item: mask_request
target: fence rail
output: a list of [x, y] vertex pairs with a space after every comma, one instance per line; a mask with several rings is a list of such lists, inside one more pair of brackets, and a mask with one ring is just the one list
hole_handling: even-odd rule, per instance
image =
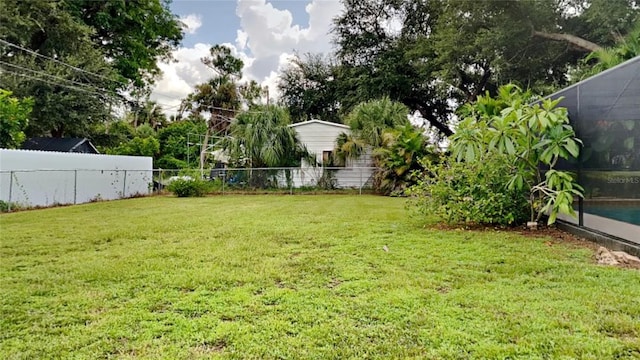
[[367, 167], [289, 167], [287, 168], [215, 168], [203, 171], [197, 169], [111, 170], [80, 169], [66, 170], [12, 170], [0, 171], [0, 200], [6, 203], [10, 212], [12, 206], [29, 207], [42, 207], [67, 204], [77, 204], [100, 200], [112, 200], [163, 192], [172, 181], [181, 177], [200, 178], [210, 182], [216, 193], [223, 194], [238, 192], [272, 190], [293, 194], [321, 190], [351, 189], [359, 192], [372, 187], [375, 168]]

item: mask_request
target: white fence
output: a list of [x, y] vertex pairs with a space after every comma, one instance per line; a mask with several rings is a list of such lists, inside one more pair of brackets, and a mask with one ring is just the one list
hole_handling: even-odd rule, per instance
[[109, 200], [151, 193], [153, 183], [152, 158], [148, 157], [122, 156], [34, 151], [0, 149], [0, 200], [26, 207], [84, 203], [100, 199]]

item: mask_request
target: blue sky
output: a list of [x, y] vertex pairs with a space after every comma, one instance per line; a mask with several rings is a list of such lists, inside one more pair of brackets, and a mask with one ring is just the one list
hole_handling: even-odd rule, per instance
[[204, 82], [211, 76], [211, 72], [200, 63], [200, 58], [207, 55], [210, 47], [216, 44], [224, 44], [231, 48], [234, 54], [245, 62], [243, 80], [254, 80], [270, 89], [270, 94], [277, 96], [277, 83], [278, 75], [287, 65], [294, 53], [328, 53], [332, 51], [330, 31], [332, 19], [340, 13], [343, 5], [337, 0], [175, 0], [169, 7], [187, 26], [182, 46], [174, 52], [175, 63], [159, 63], [164, 75], [157, 83], [152, 97], [166, 107], [175, 105], [192, 90], [194, 85]]
[[[237, 0], [174, 0], [170, 5], [172, 12], [178, 16], [185, 17], [191, 14], [198, 14], [202, 16], [202, 25], [197, 33], [193, 34], [186, 34], [183, 45], [189, 47], [199, 43], [223, 43], [228, 42], [233, 43], [236, 38], [236, 32], [240, 27], [240, 19], [236, 14]], [[311, 2], [308, 0], [277, 0], [269, 2], [276, 8], [290, 11], [293, 17], [293, 25], [307, 26], [309, 19], [309, 14], [305, 11], [305, 7]]]

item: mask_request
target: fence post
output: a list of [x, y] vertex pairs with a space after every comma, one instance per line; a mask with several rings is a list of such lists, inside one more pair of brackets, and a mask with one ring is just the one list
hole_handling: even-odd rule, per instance
[[74, 204], [77, 204], [77, 170], [78, 169], [74, 170]]
[[359, 195], [362, 195], [362, 189], [363, 185], [362, 180], [362, 167], [359, 167], [360, 182], [359, 191]]
[[222, 178], [223, 176], [222, 183], [222, 195], [226, 194], [225, 193], [226, 174], [226, 171], [228, 170], [225, 169], [222, 174], [223, 175]]
[[12, 171], [10, 171], [10, 176], [9, 189], [8, 206], [7, 211], [11, 213], [12, 196], [13, 175], [15, 173]]
[[[294, 175], [295, 169], [289, 169], [289, 177], [290, 191], [290, 195], [293, 195], [293, 189]], [[286, 178], [286, 175], [285, 176]]]
[[122, 198], [125, 198], [126, 196], [126, 188], [127, 174], [127, 170], [124, 170], [124, 178], [123, 185]]

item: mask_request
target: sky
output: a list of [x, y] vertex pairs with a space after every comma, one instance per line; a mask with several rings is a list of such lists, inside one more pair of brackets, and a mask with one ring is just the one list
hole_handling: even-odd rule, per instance
[[181, 46], [172, 53], [177, 62], [158, 64], [164, 75], [157, 81], [151, 98], [159, 102], [165, 109], [177, 106], [182, 98], [192, 91], [194, 85], [204, 82], [213, 75], [212, 71], [201, 64], [200, 59], [208, 54], [209, 49], [216, 44], [222, 44], [231, 48], [233, 54], [244, 61], [243, 81], [254, 80], [263, 85], [269, 87], [269, 92], [272, 97], [277, 97], [277, 76], [295, 53], [328, 53], [332, 51], [330, 30], [333, 18], [341, 12], [342, 4], [337, 0], [173, 0], [170, 6], [173, 13], [179, 16], [185, 27], [185, 35]]

